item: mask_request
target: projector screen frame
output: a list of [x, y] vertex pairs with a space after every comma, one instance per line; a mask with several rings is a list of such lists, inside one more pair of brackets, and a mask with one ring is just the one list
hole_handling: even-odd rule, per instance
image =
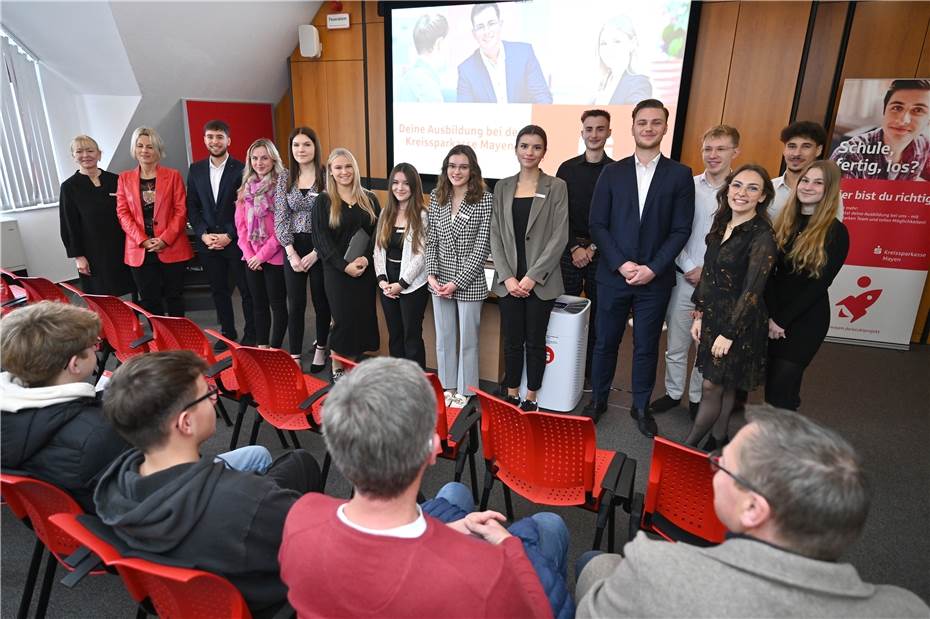
[[[393, 30], [392, 15], [394, 10], [414, 8], [482, 4], [493, 3], [489, 1], [461, 0], [440, 1], [398, 0], [389, 2], [379, 3], [379, 14], [383, 11], [384, 29], [386, 156], [387, 166], [383, 189], [388, 190], [387, 181], [391, 170], [397, 162], [394, 161], [394, 118], [393, 105], [394, 97]], [[690, 0], [688, 24], [676, 112], [676, 121], [672, 136], [670, 155], [673, 160], [680, 160], [682, 150], [689, 95], [692, 80], [697, 39], [699, 29], [701, 0]], [[424, 191], [428, 193], [436, 186], [438, 175], [430, 173], [420, 173]], [[484, 178], [491, 192], [499, 179], [485, 176]], [[495, 0], [500, 3], [519, 2], [524, 0]], [[372, 185], [382, 185], [378, 181]]]

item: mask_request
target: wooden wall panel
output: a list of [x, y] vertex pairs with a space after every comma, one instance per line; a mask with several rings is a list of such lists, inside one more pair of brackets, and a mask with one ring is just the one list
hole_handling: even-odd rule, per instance
[[721, 122], [723, 115], [729, 73], [740, 3], [736, 2], [708, 2], [701, 7], [700, 32], [696, 47], [694, 67], [685, 122], [681, 160], [698, 174], [703, 168], [699, 142], [706, 129]]
[[274, 142], [279, 151], [284, 165], [287, 166], [290, 158], [290, 150], [287, 139], [290, 132], [294, 125], [293, 120], [293, 96], [290, 88], [284, 94], [274, 109], [274, 125], [275, 131]]
[[317, 132], [324, 153], [328, 153], [331, 146], [328, 117], [328, 85], [325, 79], [325, 63], [297, 62], [291, 61], [291, 73], [295, 126], [309, 126]]
[[930, 20], [930, 2], [879, 2], [861, 2], [857, 4], [843, 69], [843, 78], [886, 78], [898, 76], [915, 76], [921, 61], [921, 56]]
[[924, 40], [922, 47], [919, 65], [917, 71], [917, 76], [925, 77], [930, 76], [930, 24], [928, 24], [928, 28]]
[[[367, 28], [368, 74], [369, 128], [371, 159], [371, 178], [386, 178], [389, 173], [387, 166], [387, 129], [386, 125], [385, 76], [384, 37], [385, 37], [383, 20], [379, 22], [368, 23]], [[377, 17], [373, 6], [365, 14], [372, 13]]]
[[804, 78], [796, 114], [796, 120], [811, 120], [823, 124], [829, 117], [830, 98], [847, 14], [850, 2], [839, 1], [837, 2], [819, 2], [806, 65]]
[[741, 161], [761, 163], [774, 177], [778, 175], [781, 160], [782, 146], [778, 139], [778, 132], [789, 121], [809, 16], [810, 2], [740, 2], [739, 12], [723, 117], [723, 122], [737, 127], [741, 134]]
[[348, 148], [355, 156], [359, 166], [359, 174], [363, 175], [366, 168], [365, 143], [363, 68], [362, 61], [323, 62], [324, 78], [327, 85], [329, 144], [323, 146], [327, 153], [337, 147]]

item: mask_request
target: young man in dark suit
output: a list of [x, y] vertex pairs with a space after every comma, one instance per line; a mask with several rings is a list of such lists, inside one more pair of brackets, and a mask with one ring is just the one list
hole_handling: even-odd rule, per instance
[[599, 310], [596, 327], [596, 341], [592, 366], [592, 396], [583, 413], [597, 420], [605, 410], [615, 371], [619, 347], [631, 310], [634, 315], [634, 342], [632, 375], [633, 403], [629, 413], [636, 419], [639, 431], [649, 439], [656, 435], [657, 428], [648, 408], [655, 381], [658, 357], [658, 346], [667, 305], [675, 282], [674, 260], [690, 237], [694, 208], [694, 186], [690, 168], [660, 155], [661, 141], [668, 129], [668, 111], [660, 101], [646, 98], [634, 107], [632, 133], [636, 146], [633, 155], [605, 167], [597, 182], [592, 200], [589, 225], [591, 237], [601, 255], [596, 275]]
[[[208, 278], [222, 333], [230, 339], [237, 339], [237, 334], [231, 296], [232, 292], [231, 280], [239, 289], [245, 321], [243, 343], [250, 344], [256, 340], [251, 297], [245, 281], [245, 270], [241, 251], [236, 243], [237, 235], [234, 220], [237, 192], [242, 180], [244, 164], [233, 158], [227, 151], [230, 143], [229, 126], [222, 120], [211, 120], [204, 127], [204, 143], [210, 153], [209, 157], [191, 164], [187, 180], [187, 210], [189, 219], [198, 240], [198, 253]], [[216, 347], [225, 348], [219, 341]]]

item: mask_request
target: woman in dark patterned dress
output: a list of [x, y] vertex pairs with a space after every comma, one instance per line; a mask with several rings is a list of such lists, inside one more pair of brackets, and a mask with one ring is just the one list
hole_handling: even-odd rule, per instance
[[767, 170], [755, 164], [746, 164], [731, 174], [717, 196], [718, 206], [707, 241], [704, 270], [692, 299], [696, 307], [691, 333], [698, 345], [697, 364], [704, 376], [702, 398], [696, 418], [685, 442], [695, 447], [712, 427], [712, 434], [704, 449], [712, 450], [725, 444], [736, 389], [750, 391], [764, 381], [768, 328], [768, 315], [763, 298], [767, 280], [774, 263], [777, 250], [771, 225], [765, 211], [775, 194]]

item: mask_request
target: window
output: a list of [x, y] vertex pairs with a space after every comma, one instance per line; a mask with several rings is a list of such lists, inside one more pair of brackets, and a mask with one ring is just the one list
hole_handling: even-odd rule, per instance
[[2, 91], [2, 104], [0, 108], [0, 152], [2, 159], [0, 166], [0, 211], [57, 203], [58, 177], [52, 146], [46, 108], [37, 61], [23, 46], [5, 32], [0, 31], [0, 45], [2, 49], [2, 78], [0, 84]]

